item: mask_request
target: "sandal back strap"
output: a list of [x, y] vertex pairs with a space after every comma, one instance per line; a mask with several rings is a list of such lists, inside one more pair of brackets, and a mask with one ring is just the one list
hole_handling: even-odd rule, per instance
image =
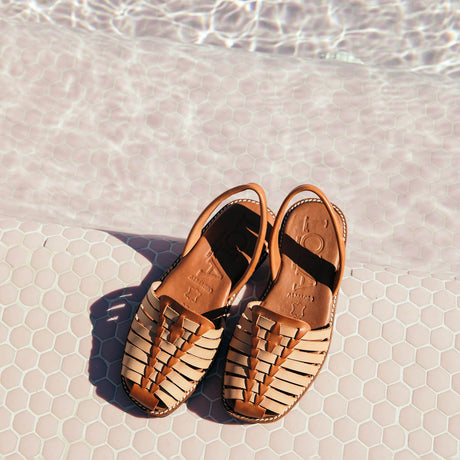
[[333, 206], [322, 191], [316, 186], [308, 184], [298, 186], [291, 191], [283, 202], [278, 212], [271, 235], [269, 244], [270, 260], [270, 264], [272, 280], [275, 280], [279, 272], [281, 265], [281, 257], [279, 245], [279, 237], [284, 218], [289, 204], [293, 197], [302, 192], [311, 192], [317, 195], [327, 210], [331, 218], [335, 232], [339, 253], [339, 265], [336, 272], [332, 292], [333, 297], [337, 294], [344, 271], [345, 263], [345, 243], [340, 230], [339, 217], [335, 211]]
[[261, 221], [260, 219], [258, 236], [252, 258], [240, 280], [232, 287], [228, 297], [230, 299], [239, 292], [249, 279], [256, 268], [264, 246], [267, 229], [268, 214], [266, 196], [264, 190], [258, 184], [250, 183], [249, 184], [237, 186], [226, 191], [213, 200], [208, 206], [200, 215], [193, 226], [186, 241], [182, 256], [185, 257], [193, 248], [201, 236], [204, 226], [212, 214], [221, 203], [233, 195], [248, 190], [254, 191], [258, 196], [259, 200]]

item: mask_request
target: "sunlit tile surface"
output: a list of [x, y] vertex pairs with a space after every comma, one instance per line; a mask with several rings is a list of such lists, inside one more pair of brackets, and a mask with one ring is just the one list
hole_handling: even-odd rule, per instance
[[402, 69], [434, 74], [440, 73], [458, 77], [460, 60], [458, 53], [457, 32], [460, 15], [456, 2], [435, 2], [388, 0], [383, 1], [343, 3], [324, 0], [313, 2], [242, 1], [222, 0], [196, 0], [192, 2], [151, 0], [86, 0], [80, 3], [73, 0], [52, 0], [32, 2], [28, 0], [4, 1], [0, 6], [0, 15], [8, 19], [55, 24], [85, 31], [97, 30], [129, 37], [161, 37], [180, 42], [218, 45], [224, 47], [306, 58], [334, 59]]
[[[119, 379], [124, 342], [132, 316], [148, 286], [180, 252], [182, 241], [122, 235], [57, 226], [23, 224], [13, 218], [0, 221], [1, 239], [12, 238], [5, 260], [0, 264], [2, 313], [0, 351], [1, 380], [0, 455], [6, 456], [15, 452], [27, 458], [134, 458], [144, 455], [154, 458], [223, 458], [227, 456], [274, 458], [287, 454], [289, 458], [335, 458], [344, 457], [408, 458], [431, 454], [435, 458], [449, 458], [458, 452], [458, 425], [460, 358], [458, 345], [460, 283], [452, 277], [384, 268], [353, 263], [347, 269], [340, 298], [330, 355], [313, 386], [286, 417], [270, 425], [245, 425], [230, 419], [221, 406], [220, 389], [223, 352], [194, 396], [168, 418], [148, 419], [124, 395]], [[266, 263], [256, 274], [233, 308], [225, 343], [242, 307], [261, 293], [267, 280], [268, 268]]]

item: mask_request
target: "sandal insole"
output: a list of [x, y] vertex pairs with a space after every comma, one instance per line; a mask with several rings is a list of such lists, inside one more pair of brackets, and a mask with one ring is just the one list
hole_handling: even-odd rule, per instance
[[[328, 212], [324, 205], [319, 202], [305, 202], [292, 209], [287, 217], [281, 240], [280, 250], [281, 254], [281, 264], [279, 274], [267, 296], [262, 302], [262, 306], [286, 316], [305, 321], [314, 329], [326, 326], [330, 321], [332, 306], [332, 288], [336, 269], [339, 262], [339, 252], [334, 227]], [[337, 213], [339, 223], [340, 235], [342, 238], [343, 226], [341, 218]]]
[[193, 248], [166, 277], [157, 291], [158, 296], [167, 295], [183, 306], [199, 314], [203, 314], [225, 305], [232, 286], [242, 277], [253, 255], [257, 239], [260, 222], [259, 204], [247, 201], [229, 205], [209, 226]]

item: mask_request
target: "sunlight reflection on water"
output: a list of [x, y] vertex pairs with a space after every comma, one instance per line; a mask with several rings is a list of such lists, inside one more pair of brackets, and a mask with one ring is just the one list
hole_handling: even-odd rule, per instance
[[188, 43], [202, 43], [308, 58], [320, 57], [381, 66], [397, 67], [453, 76], [460, 76], [460, 47], [456, 25], [460, 20], [460, 11], [453, 2], [445, 1], [438, 2], [389, 0], [376, 2], [356, 1], [350, 4], [331, 0], [315, 2], [267, 1], [219, 1], [201, 0], [193, 2], [174, 1], [114, 0], [88, 0], [82, 3], [76, 0], [20, 0], [1, 3], [0, 15], [6, 18], [15, 18], [23, 21], [48, 22], [88, 30], [101, 30], [125, 36], [160, 37]]

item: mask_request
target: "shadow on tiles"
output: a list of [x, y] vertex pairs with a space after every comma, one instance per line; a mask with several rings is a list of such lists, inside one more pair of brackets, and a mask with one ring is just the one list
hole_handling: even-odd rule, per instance
[[[149, 415], [138, 408], [125, 394], [120, 381], [121, 364], [126, 339], [132, 319], [142, 299], [153, 281], [157, 280], [175, 259], [182, 248], [184, 242], [160, 237], [149, 238], [123, 234], [112, 234], [145, 257], [152, 264], [152, 268], [139, 285], [122, 288], [104, 295], [92, 304], [90, 311], [90, 317], [92, 324], [92, 346], [89, 364], [89, 380], [96, 388], [96, 393], [105, 400], [131, 415], [138, 417], [149, 417]], [[226, 349], [233, 330], [238, 320], [239, 314], [250, 299], [245, 296], [239, 306], [233, 306], [227, 324], [223, 340], [213, 364], [193, 395], [186, 402], [187, 409], [206, 419], [221, 423], [239, 423], [224, 411], [221, 401], [221, 378]], [[254, 282], [250, 280], [244, 294], [254, 291]], [[159, 261], [159, 254], [169, 253]]]

